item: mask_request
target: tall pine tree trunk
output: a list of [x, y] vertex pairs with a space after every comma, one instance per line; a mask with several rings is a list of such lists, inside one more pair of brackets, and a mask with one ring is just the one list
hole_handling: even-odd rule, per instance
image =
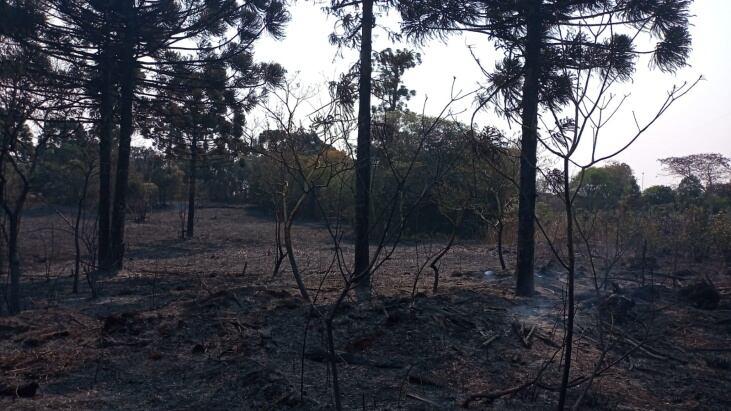
[[98, 214], [98, 260], [99, 268], [107, 271], [110, 267], [110, 219], [111, 197], [111, 165], [113, 118], [113, 89], [111, 51], [104, 51], [101, 66], [100, 122], [99, 127], [99, 191]]
[[363, 0], [362, 29], [360, 59], [359, 102], [357, 151], [356, 155], [355, 212], [355, 251], [354, 272], [358, 279], [356, 289], [359, 298], [366, 299], [370, 297], [371, 286], [369, 240], [369, 203], [371, 158], [370, 154], [371, 138], [371, 115], [372, 35], [372, 28], [374, 23], [373, 6], [373, 0]]
[[133, 103], [136, 84], [136, 73], [135, 46], [136, 38], [134, 24], [135, 14], [133, 2], [129, 2], [126, 12], [127, 24], [121, 59], [122, 73], [120, 99], [120, 122], [119, 143], [114, 202], [112, 211], [111, 232], [111, 257], [115, 268], [122, 269], [124, 250], [124, 235], [126, 214], [131, 138], [134, 130], [133, 117]]
[[539, 80], [540, 76], [542, 26], [540, 5], [542, 0], [531, 0], [527, 10], [527, 26], [523, 92], [522, 101], [522, 128], [520, 170], [520, 185], [518, 219], [517, 254], [516, 274], [517, 278], [516, 287], [516, 295], [529, 296], [534, 293], [534, 263], [535, 245], [534, 238], [535, 226], [536, 180], [538, 111], [540, 88]]
[[191, 149], [191, 156], [188, 187], [189, 188], [188, 199], [188, 211], [187, 218], [186, 237], [192, 238], [194, 234], [195, 203], [196, 190], [197, 160], [197, 141], [194, 137], [191, 142], [190, 151]]

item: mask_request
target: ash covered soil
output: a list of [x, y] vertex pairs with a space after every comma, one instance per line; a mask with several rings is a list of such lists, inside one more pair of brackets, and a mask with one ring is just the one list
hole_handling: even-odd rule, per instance
[[[0, 317], [0, 409], [187, 410], [216, 409], [267, 410], [279, 409], [308, 410], [333, 409], [332, 374], [323, 323], [300, 297], [286, 262], [281, 272], [273, 276], [275, 226], [271, 219], [246, 208], [201, 208], [195, 239], [179, 240], [180, 221], [176, 210], [154, 212], [145, 224], [128, 223], [128, 261], [123, 271], [99, 280], [100, 297], [92, 301], [84, 280], [79, 294], [71, 294], [72, 246], [61, 219], [51, 213], [34, 213], [24, 220], [25, 311], [17, 317]], [[460, 243], [441, 262], [438, 293], [432, 293], [433, 272], [427, 267], [411, 293], [419, 265], [440, 243], [404, 242], [374, 276], [375, 297], [367, 304], [345, 299], [333, 321], [338, 379], [344, 408], [361, 410], [522, 409], [555, 409], [562, 344], [565, 276], [543, 249], [535, 298], [515, 298], [510, 270], [500, 271], [495, 249], [479, 243]], [[580, 409], [727, 410], [731, 408], [731, 281], [724, 266], [712, 262], [671, 272], [661, 264], [643, 283], [628, 263], [615, 268], [606, 291], [596, 292], [585, 262], [578, 274], [575, 362], [571, 376], [570, 405], [580, 401]], [[319, 310], [328, 312], [344, 283], [339, 273], [329, 273], [334, 252], [326, 229], [316, 224], [298, 224], [293, 229], [295, 253]], [[705, 294], [701, 285], [713, 282], [716, 294]]]

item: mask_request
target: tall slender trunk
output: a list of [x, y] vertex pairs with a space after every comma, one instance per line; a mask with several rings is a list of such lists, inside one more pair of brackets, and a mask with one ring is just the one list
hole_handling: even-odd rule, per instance
[[369, 238], [369, 205], [371, 157], [370, 153], [371, 139], [371, 114], [372, 36], [372, 28], [374, 23], [373, 0], [364, 0], [362, 4], [362, 28], [360, 58], [359, 100], [357, 151], [356, 155], [355, 210], [355, 250], [354, 273], [357, 277], [356, 291], [360, 299], [370, 298], [371, 290], [371, 284]]
[[280, 207], [275, 205], [275, 210], [274, 214], [275, 220], [275, 253], [276, 253], [273, 270], [272, 277], [275, 277], [279, 272], [282, 264], [287, 255], [283, 249], [282, 242], [282, 221], [284, 217], [280, 217], [281, 212]]
[[[7, 150], [8, 138], [2, 134], [0, 134], [3, 137], [1, 141], [2, 145], [0, 152], [0, 202], [5, 202], [5, 194], [7, 182], [5, 174], [5, 158]], [[9, 290], [5, 284], [3, 290], [3, 296], [5, 299], [7, 308], [9, 313], [12, 315], [9, 298]], [[0, 210], [2, 213], [1, 217], [5, 218], [9, 217], [8, 209], [4, 203]], [[0, 263], [4, 266], [5, 262], [1, 258], [8, 254], [4, 254], [9, 250], [0, 249]], [[4, 238], [0, 237], [0, 248], [3, 244], [2, 243], [3, 239], [7, 247], [8, 237]], [[2, 314], [2, 308], [0, 305], [0, 314]], [[2, 270], [0, 268], [0, 274], [2, 274]], [[7, 130], [0, 130], [0, 131], [4, 132]]]
[[[21, 214], [30, 189], [27, 178], [21, 175], [22, 183], [22, 187], [19, 194], [12, 207], [8, 206], [4, 207], [8, 221], [7, 236], [7, 248], [8, 264], [10, 279], [10, 287], [8, 299], [8, 308], [9, 314], [14, 315], [20, 313], [21, 309], [21, 298], [20, 281], [22, 273], [20, 260], [18, 252], [18, 241], [20, 230], [21, 218]], [[32, 175], [35, 167], [37, 156], [32, 162], [30, 168], [29, 175]], [[44, 143], [39, 141], [36, 151]], [[3, 185], [3, 192], [5, 188]]]
[[506, 264], [504, 259], [503, 246], [504, 222], [503, 224], [504, 212], [504, 207], [501, 195], [500, 196], [499, 191], [495, 191], [495, 196], [497, 211], [497, 248], [500, 265], [502, 270], [506, 270]]
[[74, 236], [75, 258], [74, 273], [73, 292], [74, 294], [78, 293], [78, 286], [81, 264], [81, 241], [80, 234], [81, 222], [88, 192], [88, 186], [92, 171], [90, 168], [86, 173], [84, 179], [81, 196], [77, 205], [77, 211], [74, 224]]
[[74, 245], [75, 251], [73, 287], [72, 293], [77, 294], [78, 292], [78, 286], [80, 270], [81, 255], [80, 242], [80, 233], [79, 233], [81, 217], [83, 206], [83, 200], [81, 200], [78, 205], [74, 226]]
[[573, 209], [570, 189], [569, 170], [569, 160], [568, 156], [564, 158], [564, 173], [563, 177], [565, 212], [567, 220], [567, 226], [566, 230], [567, 240], [567, 264], [568, 268], [567, 291], [567, 315], [566, 330], [564, 348], [564, 367], [562, 377], [558, 409], [559, 411], [564, 409], [568, 387], [572, 357], [572, 349], [574, 325], [575, 308], [574, 299], [575, 257], [573, 233]]
[[10, 277], [10, 286], [8, 300], [8, 308], [9, 314], [14, 315], [20, 313], [21, 308], [20, 299], [20, 283], [21, 273], [20, 262], [18, 252], [18, 238], [20, 222], [20, 218], [16, 213], [8, 214], [8, 230], [7, 245], [8, 265]]
[[136, 84], [136, 68], [135, 53], [136, 31], [134, 27], [134, 5], [130, 2], [127, 10], [127, 25], [121, 59], [122, 74], [120, 100], [120, 122], [119, 143], [115, 191], [111, 225], [111, 257], [115, 268], [121, 269], [123, 265], [124, 243], [124, 237], [129, 169], [131, 138], [134, 130], [133, 117], [133, 102]]
[[501, 218], [499, 218], [497, 226], [497, 248], [499, 259], [501, 265], [501, 269], [504, 270], [506, 269], [506, 264], [504, 258], [503, 245], [503, 241], [504, 225]]
[[194, 137], [191, 142], [190, 149], [191, 157], [189, 173], [188, 192], [188, 207], [187, 220], [186, 237], [192, 238], [194, 234], [195, 204], [197, 168], [197, 139]]
[[293, 205], [292, 210], [288, 210], [287, 201], [287, 187], [286, 184], [282, 192], [282, 214], [284, 219], [283, 226], [285, 248], [292, 272], [302, 297], [305, 301], [309, 303], [312, 301], [310, 297], [300, 271], [299, 270], [295, 255], [291, 238], [291, 229], [294, 219], [298, 212], [306, 195], [306, 193], [301, 194], [297, 202]]
[[542, 0], [531, 0], [527, 10], [527, 26], [523, 92], [522, 101], [522, 127], [520, 169], [520, 185], [518, 219], [517, 253], [516, 272], [516, 294], [522, 296], [531, 296], [534, 291], [534, 264], [535, 244], [534, 239], [535, 221], [537, 145], [540, 65], [541, 67], [541, 48], [542, 26], [540, 5]]
[[99, 268], [107, 271], [110, 267], [110, 218], [111, 196], [111, 164], [113, 117], [113, 92], [112, 67], [110, 51], [105, 51], [100, 65], [102, 81], [100, 100], [99, 149], [99, 191], [98, 214], [98, 258]]
[[[30, 190], [30, 182], [38, 163], [38, 159], [48, 139], [39, 137], [29, 162], [25, 162], [29, 167], [26, 174], [14, 167], [16, 173], [20, 181], [20, 190], [16, 198], [11, 201], [5, 197], [7, 180], [5, 175], [0, 175], [0, 198], [3, 202], [2, 208], [7, 219], [7, 252], [10, 281], [10, 287], [7, 305], [10, 314], [19, 314], [21, 307], [21, 292], [20, 288], [21, 270], [20, 259], [18, 253], [18, 240], [20, 231], [21, 215]], [[5, 171], [5, 160], [9, 154], [8, 150], [17, 143], [17, 128], [13, 133], [9, 133], [4, 136], [2, 149], [0, 153], [0, 171]], [[22, 120], [13, 124], [24, 124]]]

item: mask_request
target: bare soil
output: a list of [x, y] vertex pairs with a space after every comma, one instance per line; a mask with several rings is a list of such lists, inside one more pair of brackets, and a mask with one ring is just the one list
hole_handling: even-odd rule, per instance
[[[179, 240], [180, 221], [176, 210], [155, 211], [145, 224], [127, 223], [128, 263], [116, 276], [100, 279], [100, 298], [91, 301], [85, 281], [78, 295], [71, 294], [71, 239], [58, 215], [37, 209], [25, 219], [23, 247], [25, 310], [20, 316], [0, 318], [0, 387], [15, 387], [36, 382], [39, 389], [31, 399], [0, 395], [0, 409], [99, 410], [190, 410], [213, 409], [268, 410], [314, 410], [334, 408], [323, 325], [300, 296], [285, 262], [281, 273], [273, 275], [275, 225], [267, 215], [245, 208], [201, 208], [195, 239]], [[538, 276], [536, 297], [515, 298], [509, 273], [499, 270], [495, 249], [479, 243], [460, 243], [442, 260], [439, 292], [431, 293], [433, 272], [423, 271], [412, 299], [412, 284], [421, 262], [441, 243], [404, 242], [374, 277], [376, 297], [366, 304], [347, 299], [334, 321], [339, 379], [345, 408], [362, 410], [499, 409], [555, 409], [560, 372], [564, 278], [560, 270], [546, 269]], [[576, 385], [570, 392], [571, 405], [581, 396], [580, 409], [616, 410], [731, 410], [731, 278], [722, 264], [687, 265], [684, 277], [660, 268], [641, 285], [636, 272], [623, 265], [614, 272], [615, 297], [596, 296], [586, 266], [579, 277], [575, 362], [571, 376]], [[296, 254], [320, 310], [327, 310], [343, 284], [340, 274], [329, 273], [334, 251], [326, 229], [316, 223], [304, 223], [294, 227]], [[715, 309], [698, 309], [679, 292], [682, 286], [709, 279], [722, 294]], [[539, 266], [551, 260], [544, 249]]]

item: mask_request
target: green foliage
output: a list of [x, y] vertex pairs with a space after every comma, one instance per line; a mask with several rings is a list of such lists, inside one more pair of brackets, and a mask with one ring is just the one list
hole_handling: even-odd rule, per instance
[[691, 205], [698, 205], [702, 200], [704, 189], [699, 178], [690, 174], [689, 176], [683, 178], [680, 183], [677, 189], [677, 199], [682, 208]]
[[157, 186], [159, 195], [158, 206], [166, 206], [168, 202], [174, 200], [178, 197], [183, 185], [183, 180], [184, 174], [176, 164], [169, 162], [161, 162], [158, 167], [153, 168], [149, 181]]
[[[98, 149], [95, 141], [79, 126], [72, 133], [61, 140], [49, 142], [48, 146], [44, 152], [38, 171], [34, 178], [35, 191], [40, 194], [48, 201], [53, 204], [68, 205], [76, 205], [83, 193], [86, 178], [96, 171], [98, 161], [96, 157]], [[87, 187], [87, 195], [94, 194], [92, 187]], [[88, 182], [94, 184], [96, 180]]]
[[653, 206], [672, 204], [675, 200], [675, 193], [671, 187], [662, 185], [657, 185], [646, 188], [642, 194], [642, 199], [644, 203], [648, 205]]
[[584, 173], [574, 176], [570, 186], [579, 188], [579, 194], [577, 206], [593, 210], [614, 208], [636, 202], [640, 195], [639, 187], [630, 167], [623, 163], [611, 163], [605, 166], [586, 169]]
[[711, 234], [710, 230], [711, 226], [710, 222], [712, 217], [704, 207], [696, 205], [690, 205], [683, 210], [684, 228], [684, 236], [687, 240], [686, 249], [694, 261], [701, 262], [708, 257], [711, 247]]
[[412, 97], [416, 95], [416, 91], [408, 89], [403, 83], [403, 75], [407, 70], [415, 67], [421, 63], [421, 55], [411, 50], [404, 50], [398, 49], [394, 52], [392, 49], [388, 48], [374, 54], [376, 76], [373, 83], [373, 94], [381, 100], [380, 110], [392, 112], [397, 110], [404, 111], [404, 101], [408, 101]]
[[[483, 130], [473, 138], [467, 126], [458, 122], [446, 121], [398, 111], [387, 113], [376, 119], [372, 130], [376, 138], [373, 155], [371, 199], [373, 228], [370, 234], [376, 239], [397, 235], [404, 226], [404, 235], [449, 234], [459, 217], [463, 216], [461, 235], [472, 237], [480, 236], [499, 218], [509, 219], [512, 212], [511, 203], [517, 193], [515, 187], [501, 176], [495, 168], [513, 177], [517, 170], [509, 149], [496, 141], [500, 134], [494, 129]], [[278, 130], [268, 130], [259, 135], [258, 149], [244, 159], [248, 201], [268, 209], [280, 206], [282, 193], [286, 188], [288, 205], [294, 204], [307, 185], [303, 175], [313, 174], [307, 179], [317, 192], [318, 206], [311, 193], [306, 199], [299, 214], [301, 218], [322, 219], [320, 205], [328, 216], [347, 222], [354, 221], [354, 209], [350, 198], [354, 189], [353, 160], [342, 151], [325, 147], [316, 134], [302, 130], [291, 134]], [[296, 171], [299, 163], [303, 172]]]
[[731, 183], [723, 183], [721, 184], [715, 184], [706, 188], [706, 201], [709, 206], [715, 213], [725, 209], [731, 209]]
[[713, 246], [720, 255], [722, 255], [727, 266], [731, 268], [731, 210], [727, 209], [715, 215], [711, 221], [711, 237]]
[[344, 153], [326, 144], [313, 132], [300, 130], [290, 133], [280, 130], [266, 130], [260, 134], [256, 149], [243, 159], [246, 195], [247, 201], [266, 209], [281, 210], [285, 197], [287, 209], [291, 210], [303, 193], [308, 192], [298, 214], [299, 218], [312, 219], [321, 218], [322, 211], [329, 215], [341, 214], [345, 219], [352, 216], [349, 202], [342, 199], [343, 195], [352, 192], [348, 186], [352, 160]]
[[145, 223], [148, 212], [156, 205], [159, 197], [159, 189], [154, 183], [146, 182], [141, 174], [134, 171], [130, 173], [127, 190], [127, 194], [128, 206], [134, 217], [136, 222]]
[[220, 203], [242, 203], [246, 198], [246, 169], [244, 160], [237, 160], [228, 156], [224, 153], [219, 156], [209, 155], [207, 160], [199, 175], [200, 180], [204, 182], [204, 187], [209, 201]]
[[[142, 193], [141, 185], [148, 183], [154, 184], [157, 188], [154, 190], [157, 194], [157, 198], [153, 199], [149, 199], [151, 206], [166, 206], [169, 201], [173, 201], [179, 199], [183, 184], [184, 174], [174, 159], [169, 159], [161, 153], [151, 148], [145, 148], [137, 147], [132, 149], [131, 158], [131, 168], [130, 172], [135, 175], [136, 183], [141, 186], [134, 189]], [[130, 177], [130, 181], [134, 180]]]

